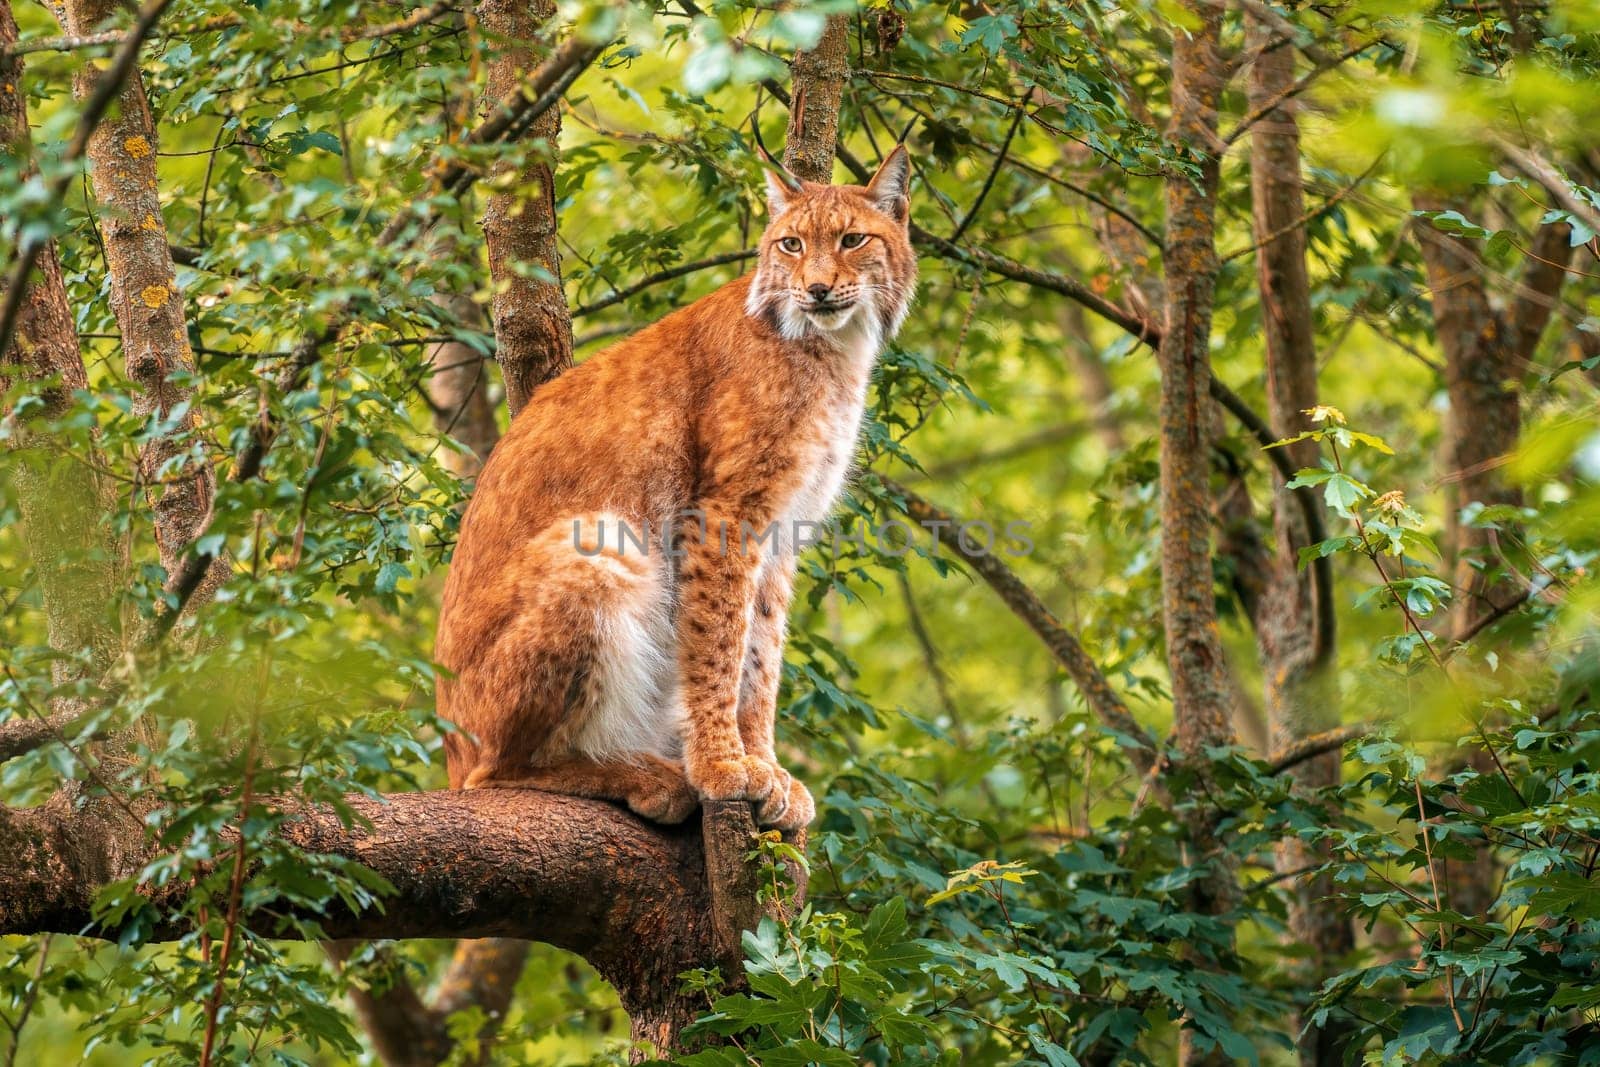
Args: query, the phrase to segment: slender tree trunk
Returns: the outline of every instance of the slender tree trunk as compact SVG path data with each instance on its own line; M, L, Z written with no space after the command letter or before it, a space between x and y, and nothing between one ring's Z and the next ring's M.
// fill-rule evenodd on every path
M158 136L140 71L136 67L128 76L113 117L96 128L87 149L94 194L104 211L102 228L112 307L118 323L128 376L137 390L134 414L146 420L172 420L171 429L151 439L140 450L140 476L155 489L155 533L161 561L170 579L178 574L180 557L208 520L216 488L215 474L205 457L193 405L194 389L181 379L195 371L182 296L178 288L160 201L157 171ZM65 5L67 33L88 35L122 6L113 0L71 0ZM227 579L231 564L219 555L188 605L197 605ZM100 71L87 63L74 80L75 93L81 100L93 93Z
M845 15L828 16L822 35L814 49L798 51L792 64L793 91L784 160L785 169L802 180L824 183L830 182L838 140L839 115L844 85L848 78L848 21Z
M1437 339L1446 361L1446 381L1450 403L1443 457L1451 503L1446 541L1454 566L1459 601L1452 620L1458 632L1517 593L1515 587L1496 577L1491 532L1460 524L1459 508L1475 501L1486 505L1520 503L1520 492L1500 477L1499 463L1514 447L1520 431L1519 372L1503 321L1491 305L1484 281L1486 269L1471 241L1419 224L1422 252L1432 297ZM1428 211L1462 209L1470 215L1473 205L1457 204L1431 194L1414 197L1416 208Z
M20 511L20 532L40 581L50 647L65 654L51 666L57 684L104 673L118 645L114 570L108 549L112 538L103 525L108 508L106 494L92 466L67 456L59 442L24 432L11 445L10 475ZM36 383L45 419L58 417L67 411L73 390L87 388L88 382L57 254L53 242L40 253L27 286L11 344L0 356L0 388L7 388L17 377ZM32 152L24 91L22 58L10 52L19 35L9 3L0 2L0 151L28 170ZM52 717L62 721L81 710L74 701L62 701ZM67 658L89 649L88 663Z
M1563 228L1541 227L1515 297L1504 312L1494 308L1485 282L1489 273L1473 242L1437 230L1423 221L1416 227L1432 300L1437 342L1445 358L1449 408L1441 457L1449 501L1444 554L1452 563L1455 601L1441 628L1443 638L1459 638L1476 630L1483 619L1512 605L1527 592L1501 560L1519 534L1513 524L1501 523L1498 531L1461 523L1461 509L1470 505L1520 505L1521 492L1503 477L1500 467L1516 447L1520 429L1520 379L1531 361L1565 279L1568 256ZM1494 905L1497 872L1491 851L1482 848L1472 861L1445 862L1451 907L1467 916L1484 915ZM1460 210L1470 219L1478 206L1432 193L1414 196L1414 207L1424 211ZM1482 774L1498 773L1488 753L1474 752L1471 763Z
M1311 427L1306 411L1318 403L1315 335L1307 264L1299 129L1292 94L1296 52L1253 16L1250 20L1250 45L1261 46L1248 83L1250 112L1261 115L1251 130L1252 219L1266 356L1269 415L1273 431L1284 438ZM1273 467L1274 543L1254 625L1264 674L1271 758L1276 758L1305 738L1339 724L1337 696L1327 662L1333 648L1332 633L1317 635L1317 607L1310 572L1300 569L1297 553L1309 542L1304 513ZM1312 988L1328 975L1354 944L1351 921L1325 901L1335 895L1331 877L1323 875L1294 881L1289 908L1290 939L1307 947L1305 983ZM1299 1038L1299 1058L1304 1067L1329 1067L1341 1063L1350 1028L1338 1023L1308 1030ZM1301 763L1289 772L1298 786L1313 790L1339 782L1342 754L1333 752ZM1326 852L1293 837L1278 844L1277 863L1280 874L1300 870L1326 859ZM1308 440L1286 447L1295 469L1316 465L1316 445Z
M497 168L482 225L488 250L493 291L491 307L508 406L514 418L537 387L572 365L572 330L561 281L553 175L560 131L559 108L550 108L533 123L522 139L530 153L527 163L512 176L509 162ZM494 38L495 54L489 65L483 102L486 115L518 87L539 59L534 43L555 13L554 0L484 0L476 9L482 31Z
M1462 238L1439 232L1423 221L1417 227L1432 300L1437 342L1446 360L1446 381L1450 405L1445 424L1442 461L1448 502L1444 556L1452 562L1456 601L1446 621L1446 631L1463 632L1502 601L1516 596L1513 586L1489 576L1497 569L1490 532L1460 523L1460 509L1472 501L1487 505L1520 503L1520 492L1499 479L1496 462L1514 447L1520 428L1520 408L1502 323L1491 304L1484 281L1486 270L1475 248ZM1468 916L1485 916L1494 904L1497 872L1492 850L1480 847L1471 861L1445 860L1445 883L1449 888L1449 907ZM1472 204L1458 204L1433 195L1418 195L1413 202L1420 211L1475 210ZM1478 773L1491 774L1495 771L1487 752L1474 751L1469 762Z
M1199 768L1205 767L1207 747L1233 743L1232 702L1215 613L1211 548L1209 344L1218 259L1214 243L1218 164L1217 111L1225 70L1219 47L1221 10L1201 2L1190 7L1192 29L1173 28L1173 112L1168 137L1200 162L1199 176L1174 171L1166 181L1165 330L1159 353L1161 373L1160 439L1163 617L1175 710L1175 730L1179 749ZM1190 821L1191 842L1202 853L1194 860L1212 864L1210 873L1195 883L1193 907L1202 913L1222 914L1233 908L1237 895L1234 872L1216 840L1210 815L1202 813ZM1227 1062L1219 1050L1200 1051L1188 1026L1181 1033L1180 1061L1187 1065Z
M445 455L445 464L462 482L469 485L474 481L500 436L494 400L490 394L491 380L488 361L472 346L462 341L448 341L435 346L428 355L433 370L426 386L436 428L467 446L468 452L450 451ZM456 322L471 323L479 316L478 305L468 296L458 295L439 298L438 303L447 309Z

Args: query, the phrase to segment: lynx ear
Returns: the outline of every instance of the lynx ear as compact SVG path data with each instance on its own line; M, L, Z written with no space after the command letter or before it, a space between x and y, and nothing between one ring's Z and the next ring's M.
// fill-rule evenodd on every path
M790 198L795 191L784 183L773 170L768 170L765 174L765 180L769 213L769 219L775 219L786 211Z
M897 221L906 222L908 215L908 203L909 159L903 144L898 144L888 155L866 187L868 197L878 209Z
M803 187L800 181L789 172L758 143L757 150L766 167L765 174L769 212L769 219L775 219L786 210L793 195L802 191Z

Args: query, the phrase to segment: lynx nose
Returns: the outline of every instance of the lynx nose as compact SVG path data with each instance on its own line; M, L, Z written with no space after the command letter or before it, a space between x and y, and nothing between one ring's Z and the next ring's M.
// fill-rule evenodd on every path
M807 290L813 301L820 303L827 300L831 291L830 286L819 283L815 283L808 286Z

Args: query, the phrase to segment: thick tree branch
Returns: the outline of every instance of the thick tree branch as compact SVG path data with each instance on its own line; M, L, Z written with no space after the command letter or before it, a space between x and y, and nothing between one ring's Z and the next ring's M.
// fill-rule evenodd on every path
M381 907L357 914L335 906L325 914L301 913L318 937L335 940L386 938L512 938L540 941L581 955L616 987L637 1038L671 1048L692 1011L677 996L676 975L691 968L720 966L737 980L742 953L737 954L738 929L760 917L751 907L718 906L712 867L735 861L744 872L743 853L709 851L698 820L670 828L644 823L616 805L533 791L486 789L347 798L360 823L347 828L331 810L309 809L287 825L283 835L299 849L356 860L396 887ZM0 934L68 933L113 939L119 931L98 924L92 903L102 885L137 872L152 856L136 829L56 805L25 811L0 808L0 911ZM725 802L707 806L705 825L718 839L748 851L749 804ZM247 915L248 925L263 936L289 938L304 936L285 913ZM150 903L164 916L178 916L184 883L156 890ZM189 932L185 922L170 918L155 925L151 940L173 940ZM453 993L443 988L435 1011L452 1002Z
M331 939L513 936L546 942L591 958L604 970L625 975L649 963L631 959L624 933L650 938L659 960L690 965L706 958L711 930L699 922L708 902L698 823L666 828L646 824L615 805L519 789L393 794L380 800L352 796L347 801L363 824L345 828L331 811L309 810L285 827L285 837L299 848L356 860L394 884L396 892L381 908L358 914L336 910L319 920L320 935ZM117 931L98 925L91 906L100 884L147 858L139 846L113 858L103 854L103 827L48 809L0 810L0 839L19 848L19 861L0 866L0 934L59 932L111 938ZM276 937L300 937L284 916L251 915L252 927ZM183 884L157 891L151 902L166 914L176 914ZM181 922L157 926L154 940L171 940L188 932ZM46 870L60 875L47 893L29 893Z

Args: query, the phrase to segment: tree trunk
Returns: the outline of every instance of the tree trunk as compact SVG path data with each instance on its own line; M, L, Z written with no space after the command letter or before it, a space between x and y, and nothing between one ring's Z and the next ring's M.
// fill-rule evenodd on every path
M482 225L488 250L490 274L493 284L491 309L508 406L514 418L538 386L554 378L573 364L571 323L561 284L553 174L560 131L559 108L549 108L531 125L523 138L531 157L521 169L513 172L509 163L497 165ZM488 68L483 114L488 115L524 82L528 72L538 66L534 42L556 11L553 0L485 0L476 8L480 26L499 46Z
M10 444L10 476L20 512L20 533L39 578L50 647L65 654L51 665L56 684L102 675L119 645L115 577L108 548L112 536L102 525L108 510L107 494L92 466L68 456L58 441L23 432ZM0 388L7 388L17 376L36 384L45 419L60 417L70 405L72 391L88 387L73 317L54 243L43 248L25 290L12 341L0 355ZM9 51L19 37L10 5L0 2L0 152L25 163L33 157L24 92L22 59ZM54 707L50 723L37 723L37 729L51 734L81 709L71 700ZM89 649L88 663L69 658Z
M427 382L427 391L436 426L441 433L452 437L468 447L467 453L450 449L445 456L445 464L464 484L469 485L474 481L500 436L494 401L490 394L489 362L472 346L462 341L448 341L433 347L428 358L433 371ZM458 323L472 323L479 315L478 306L469 296L456 295L439 298L438 302Z
M1446 382L1450 401L1443 456L1450 502L1446 540L1447 556L1453 558L1458 602L1452 619L1456 632L1464 632L1478 618L1517 594L1516 587L1497 577L1492 532L1461 525L1458 511L1467 504L1520 504L1520 492L1500 478L1498 464L1514 447L1520 430L1519 378L1504 323L1491 305L1483 279L1487 271L1471 241L1443 232L1419 222L1420 244L1432 298L1437 340L1446 361ZM1474 205L1453 203L1435 195L1418 195L1413 202L1420 211L1462 209L1470 218Z
M1219 47L1221 10L1199 2L1188 8L1195 27L1187 31L1174 27L1171 140L1200 162L1198 177L1176 171L1166 180L1165 329L1160 347L1160 490L1163 617L1174 704L1176 741L1183 754L1204 774L1206 748L1233 743L1232 704L1215 613L1211 549L1209 343L1218 260L1213 239L1219 171L1217 113L1225 70ZM1201 814L1190 820L1191 843L1201 853L1193 861L1211 863L1211 873L1195 882L1192 906L1201 913L1223 914L1233 906L1237 893L1233 870L1217 843L1210 816ZM1201 1052L1189 1025L1181 1031L1180 1061L1187 1065L1227 1062L1219 1048Z
M1452 564L1455 601L1443 624L1444 636L1455 640L1477 632L1482 621L1509 608L1527 592L1502 560L1506 540L1517 537L1514 524L1500 523L1502 532L1461 523L1460 510L1469 505L1520 505L1521 492L1500 475L1501 463L1515 450L1520 432L1520 380L1535 351L1565 277L1568 257L1563 227L1541 227L1515 299L1504 313L1492 305L1485 280L1490 275L1474 243L1419 221L1417 230L1433 306L1437 342L1444 356L1449 405L1442 454L1448 500L1444 555ZM1472 861L1445 862L1451 907L1468 916L1485 915L1494 904L1497 874L1491 851L1482 848ZM1458 210L1471 219L1478 205L1431 193L1414 196L1414 207L1424 211ZM1498 773L1490 754L1475 750L1470 763L1480 774Z
M102 228L112 307L119 328L128 377L137 390L133 414L145 420L168 420L181 409L170 429L140 447L140 473L146 484L155 488L155 536L170 590L185 550L207 523L216 488L214 471L204 458L196 459L197 432L193 387L172 377L192 375L195 368L182 296L178 289L160 200L156 166L158 139L140 71L135 66L123 86L114 118L97 126L86 148L95 197L105 211ZM87 35L122 7L113 0L70 0L63 28L71 35ZM225 581L231 570L226 557L216 557L189 605L199 603ZM93 94L100 74L95 64L86 64L74 80L75 93L81 101Z
M1286 438L1311 427L1306 411L1318 403L1315 334L1307 265L1299 131L1291 89L1295 79L1295 49L1262 21L1250 17L1250 44L1259 50L1249 82L1249 112L1260 116L1251 129L1252 217L1266 363L1270 423L1275 434ZM1299 550L1311 541L1302 509L1274 467L1274 543L1254 620L1265 683L1265 702L1270 732L1270 758L1277 759L1307 737L1339 725L1337 695L1328 666L1334 635L1317 633L1318 608L1310 573L1299 568ZM1291 882L1289 928L1291 940L1305 946L1311 954L1304 964L1306 987L1315 988L1354 946L1350 920L1325 901L1335 895L1331 877L1320 875ZM1332 1023L1301 1034L1298 1054L1303 1067L1329 1067L1341 1063L1350 1028ZM1339 782L1342 756L1337 750L1303 762L1289 772L1297 785L1311 791ZM1279 844L1276 859L1280 874L1300 870L1327 859L1327 852L1290 837ZM1318 456L1314 441L1284 446L1295 469L1314 466Z
M800 179L820 183L830 183L838 140L839 113L844 86L848 78L848 24L846 15L828 16L822 35L814 49L798 51L792 64L793 92L784 158L785 169Z

